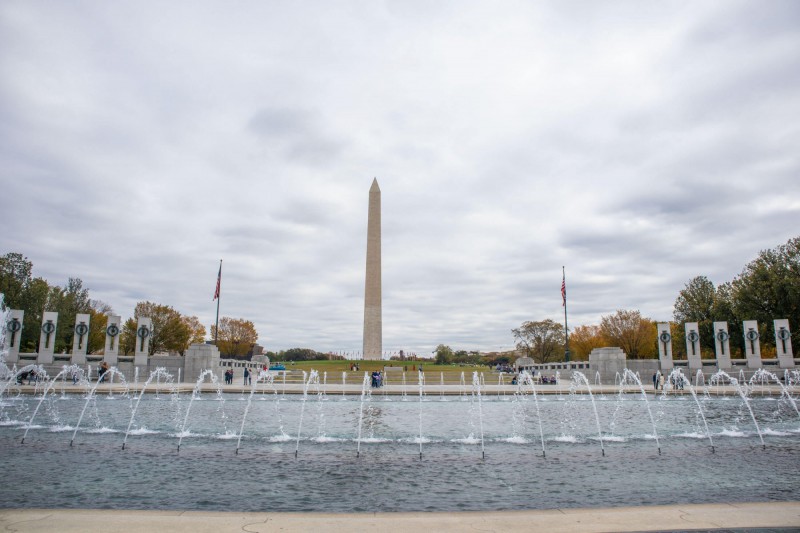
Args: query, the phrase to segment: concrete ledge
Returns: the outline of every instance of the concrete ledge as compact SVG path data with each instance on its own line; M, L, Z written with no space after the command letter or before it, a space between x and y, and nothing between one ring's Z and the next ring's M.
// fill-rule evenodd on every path
M239 513L235 512L15 509L0 510L0 524L3 530L21 532L133 532L170 531L200 533L302 531L346 532L372 530L384 532L434 531L441 532L461 532L469 529L504 532L588 532L627 531L706 530L740 528L800 528L800 502L767 502L763 503L742 503L538 510L527 511L368 513Z

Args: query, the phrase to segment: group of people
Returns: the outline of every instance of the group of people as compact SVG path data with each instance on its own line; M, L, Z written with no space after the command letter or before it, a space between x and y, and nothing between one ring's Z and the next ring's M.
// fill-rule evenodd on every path
M258 369L253 370L245 366L243 373L243 385L252 385L252 377L253 373ZM234 380L234 368L228 368L224 374L225 384L232 385ZM267 369L266 364L264 368L265 372Z
M549 377L545 375L540 373L538 379L535 369L531 375L535 381L544 384L557 384L557 380L555 376ZM514 374L512 377L511 385L517 385L519 382L519 374Z
M29 380L28 381L27 385L30 385L38 381L39 381L39 377L34 369L32 369L26 372L21 372L17 374L16 378L17 384L22 385L25 379Z
M665 380L664 376L660 371L655 371L652 378L654 387L654 391L664 390ZM670 378L670 383L673 389L678 390L684 390L684 379L682 374L672 374Z
M371 375L371 386L374 388L378 388L382 386L383 384L383 377L382 372L378 371L374 371Z

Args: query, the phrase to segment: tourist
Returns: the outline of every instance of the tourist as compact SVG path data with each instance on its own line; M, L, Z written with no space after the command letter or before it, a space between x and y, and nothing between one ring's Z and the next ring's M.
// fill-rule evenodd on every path
M654 392L658 390L658 371L654 372L652 379L654 388Z
M243 373L243 385L248 385L248 382L250 377L250 373L248 368L246 366Z
M104 360L100 367L98 374L98 381L102 383L105 379L106 374L109 370L109 366L107 362L105 361Z
M665 379L663 374L660 374L659 377L659 387L663 392L664 388Z
M73 385L76 385L78 381L78 372L77 370L73 370L71 376Z

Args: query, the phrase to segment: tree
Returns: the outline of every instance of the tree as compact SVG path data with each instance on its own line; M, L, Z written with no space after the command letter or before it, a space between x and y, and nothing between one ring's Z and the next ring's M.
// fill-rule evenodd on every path
M603 347L606 343L601 333L599 325L582 325L574 329L570 334L569 339L571 355L573 355L574 359L579 361L587 359L593 349Z
M150 318L152 326L151 333L149 338L150 344L149 354L152 355L157 352L177 352L183 355L187 348L192 334L180 313L171 307L166 305L146 301L137 303L134 312L134 319L145 317ZM132 325L133 329L134 343L136 332L136 319ZM126 329L131 328L126 321ZM126 337L125 342L131 342Z
M541 321L524 322L520 328L512 329L518 350L524 351L527 356L532 358L538 363L543 363L560 360L564 353L565 338L563 325L548 319Z
M91 300L89 312L90 318L90 325L87 346L88 353L97 353L104 349L105 345L106 330L108 323L108 315L113 313L111 306L99 300Z
M435 353L435 364L442 365L450 364L453 360L454 356L453 350L448 346L441 344L436 347Z
M258 336L254 325L251 321L243 319L236 319L228 317L220 317L219 332L217 336L216 325L211 325L211 336L217 338L217 345L222 355L235 358L240 358L246 355L250 350L251 346L257 342Z
M91 308L88 289L84 288L81 278L69 278L66 287L52 286L48 298L47 311L56 311L59 315L54 348L56 352L71 350L74 334L75 321L78 313L89 313Z
M133 318L129 318L124 323L120 334L119 345L119 352L125 355L132 355L135 353L137 337L136 338L137 326L137 320Z
M0 258L0 293L4 293L4 307L12 309L22 309L22 303L23 293L30 283L32 279L32 262L21 254L17 253L8 253Z
M189 344L201 344L205 342L206 334L206 329L205 327L196 316L184 316L183 319L191 334Z
M319 353L312 349L304 348L292 348L287 350L282 351L278 354L277 359L283 361L299 361L322 360L326 360L330 358L327 354Z
M708 355L713 354L715 349L713 321L715 320L715 312L717 308L717 292L712 282L706 276L697 276L688 282L680 292L674 304L674 319L679 325L688 322L697 322L700 336L701 353L704 352ZM679 348L678 352L682 353L685 339L685 331L679 329L679 333L675 340Z
M653 321L642 317L638 310L617 310L615 314L603 316L601 320L600 329L603 336L609 343L622 348L630 359L640 359L655 358L657 354L656 338L657 334L656 327Z
M706 276L697 276L688 282L685 286L679 293L674 305L674 317L677 322L700 322L709 320L713 320L713 315L716 292L713 284Z
M20 302L17 304L19 309L24 311L22 336L20 346L22 351L31 352L36 351L37 344L39 340L43 315L51 289L45 280L41 278L33 278L22 293Z
M767 334L767 329L775 318L788 318L791 326L793 346L797 346L800 341L800 237L796 237L773 250L762 250L758 257L747 265L742 272L732 282L732 299L735 312L741 319L757 320L762 328L761 334L762 343L774 346L774 338Z

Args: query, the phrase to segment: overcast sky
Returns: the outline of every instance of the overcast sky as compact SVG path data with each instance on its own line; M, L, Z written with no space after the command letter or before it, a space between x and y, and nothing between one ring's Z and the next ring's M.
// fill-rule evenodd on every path
M776 247L800 232L800 1L591 2L237 1L134 2L6 0L0 3L0 253L21 252L34 263L34 273L57 285L74 276L125 319L142 299L167 304L210 325L215 318L213 295L219 263L223 259L221 315L253 320L262 344L271 350L301 346L326 351L361 350L368 191L374 176L382 189L384 350L429 354L439 342L460 349L496 350L514 345L510 330L527 320L564 320L560 292L562 265L566 266L570 326L595 323L617 309L637 309L653 319L669 320L676 294L693 276L707 275L715 284L731 280L760 250Z

